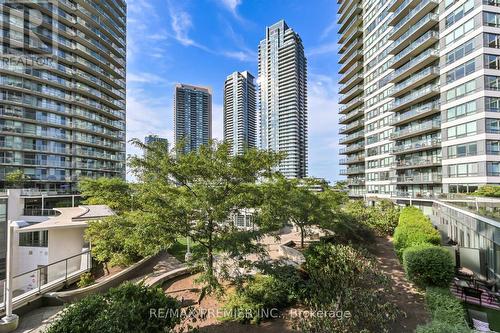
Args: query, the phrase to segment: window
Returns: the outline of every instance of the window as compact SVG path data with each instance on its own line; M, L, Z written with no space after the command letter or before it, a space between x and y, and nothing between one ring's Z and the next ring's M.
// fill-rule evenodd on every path
M473 143L469 143L451 146L448 147L448 158L452 158L470 156L476 156L477 154L477 144L478 143L474 142Z
M471 19L466 22L458 27L450 33L445 37L445 45L448 45L458 40L464 36L466 34L474 29L474 19Z
M19 246L40 247L47 247L48 245L48 232L46 229L45 231L25 232L20 232L19 235Z
M495 119L487 118L486 121L486 132L489 133L499 134L500 132L500 119Z
M460 59L469 54L474 50L474 40L470 40L451 51L446 55L446 64L450 64L454 62L459 59Z
M474 92L476 88L476 84L475 80L473 80L466 83L460 85L447 91L446 94L446 102L460 98Z
M472 101L447 109L447 112L446 110L447 120L449 121L469 115L476 113L477 109L476 101Z
M484 22L486 26L500 27L500 15L496 13L488 12L484 12Z
M490 76L485 76L485 89L488 90L492 90L496 91L500 90L500 77L494 76L488 75Z
M486 143L486 150L487 154L492 155L499 155L500 153L500 141L498 141L488 140Z
M448 168L448 176L451 178L458 177L477 176L478 174L478 163L465 163L463 164L449 165Z
M500 56L496 55L489 54L485 54L485 68L492 69L500 69Z
M475 60L472 60L468 62L453 69L446 74L446 79L447 83L450 83L454 81L464 77L474 72L475 70Z
M447 28L462 18L466 15L471 11L473 10L474 6L474 0L467 0L463 5L459 7L446 17L445 26Z
M487 175L490 176L500 176L500 162L488 162L487 165Z
M484 36L484 46L492 48L500 48L500 35L491 33L485 33Z
M451 139L458 138L471 135L475 135L477 130L477 125L476 121L475 121L467 123L463 124L462 124L448 128L447 131L448 135L448 139Z
M485 111L488 112L500 112L500 98L498 97L491 97L487 96L485 99Z

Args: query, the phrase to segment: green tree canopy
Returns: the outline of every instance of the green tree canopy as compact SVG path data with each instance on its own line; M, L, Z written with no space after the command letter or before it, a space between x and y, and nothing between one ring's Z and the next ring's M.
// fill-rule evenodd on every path
M130 210L132 208L133 196L133 190L131 185L121 178L110 178L102 177L97 179L87 178L81 179L78 185L79 190L84 199L84 203L90 205L107 205L117 213Z

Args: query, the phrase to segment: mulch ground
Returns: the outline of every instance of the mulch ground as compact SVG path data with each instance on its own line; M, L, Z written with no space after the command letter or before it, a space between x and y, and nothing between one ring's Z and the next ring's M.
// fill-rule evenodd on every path
M388 296L389 300L396 304L400 310L404 311L403 317L397 320L391 327L391 332L400 333L410 333L414 331L418 325L424 324L430 320L430 318L425 306L424 293L419 290L410 282L406 279L404 270L395 254L391 238L387 238L377 237L375 243L371 248L379 263L379 267L391 280L391 285L392 293Z

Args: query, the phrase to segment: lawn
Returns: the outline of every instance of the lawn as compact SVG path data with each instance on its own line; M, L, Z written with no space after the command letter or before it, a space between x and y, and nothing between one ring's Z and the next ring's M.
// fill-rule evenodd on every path
M187 251L187 241L186 237L180 237L178 238L177 238L175 243L168 249L168 253L172 255L178 260L182 262L185 262L185 255ZM190 241L191 251L199 245L192 241Z

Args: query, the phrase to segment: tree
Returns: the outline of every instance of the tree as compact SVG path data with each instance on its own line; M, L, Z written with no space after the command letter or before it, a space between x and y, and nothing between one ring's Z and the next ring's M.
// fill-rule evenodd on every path
M493 197L500 197L500 186L494 185L486 185L482 186L474 192L471 194L476 196Z
M84 199L84 203L90 205L107 205L117 213L127 211L132 208L133 198L133 187L122 178L110 178L102 177L97 179L85 178L79 181L79 190Z
M147 244L162 241L166 243L174 237L189 237L198 244L194 252L191 264L202 271L201 281L206 282L205 290L212 291L219 286L214 270L214 257L216 253L223 253L229 257L236 258L247 253L259 252L260 248L256 241L264 234L280 228L284 223L284 216L280 216L279 191L274 191L274 168L282 158L281 154L250 149L241 155L231 156L228 144L215 142L202 146L198 150L184 154L173 154L179 151L179 146L169 152L157 145L145 145L138 140L132 140L133 144L144 150L143 156L132 157L129 162L131 170L138 180L136 199L139 208L136 212L141 230L145 224L150 229L142 233L140 241ZM241 211L246 209L253 211L253 218L256 228L251 231L240 230L230 220Z
M307 229L314 225L320 226L325 220L329 220L333 217L330 206L331 202L327 203L326 196L322 196L315 192L311 191L312 186L317 185L317 181L312 179L286 179L282 177L278 181L279 186L285 189L283 192L286 196L284 203L288 210L288 219L292 222L299 228L301 237L301 247L304 248L304 239L307 234Z
M27 178L23 171L19 169L14 171L13 171L6 174L5 180L7 184L8 187L13 188L22 188L22 187L27 179Z

